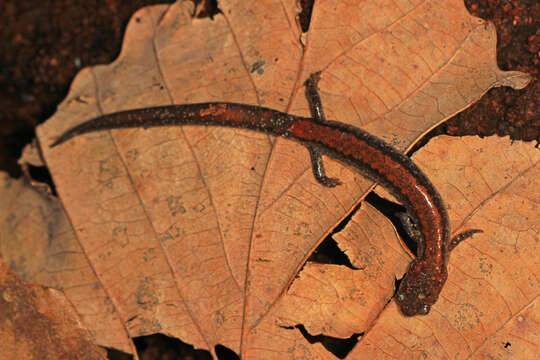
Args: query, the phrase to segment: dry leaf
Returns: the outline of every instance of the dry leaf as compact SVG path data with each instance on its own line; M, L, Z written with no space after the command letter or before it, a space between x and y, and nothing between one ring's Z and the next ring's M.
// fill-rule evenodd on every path
M94 341L98 344L112 347L127 352L134 352L135 348L129 339L124 325L120 320L109 297L96 276L76 237L72 227L59 202L40 186L32 187L25 181L10 179L6 173L0 173L1 204L0 209L0 252L5 262L22 280L62 290L73 304L85 326L89 328Z
M451 254L448 280L436 305L427 317L402 318L394 304L385 311L350 355L351 359L377 358L410 358L491 359L496 358L533 359L538 352L538 328L540 283L537 276L540 266L538 203L540 152L532 145L494 137L484 140L474 137L457 139L443 137L431 142L413 159L431 178L447 202L454 234L471 227L485 231L459 245Z
M11 273L0 258L0 336L2 346L1 359L37 359L42 360L53 359L80 359L88 360L107 359L105 351L94 344L94 340L81 322L75 309L61 292L57 290L43 287L39 285L30 285L24 283Z
M493 26L469 15L461 1L370 2L317 2L309 33L302 39L294 20L296 1L283 2L220 2L224 14L211 19L191 19L191 1L142 9L129 24L121 55L113 64L83 70L75 79L70 94L53 118L37 130L42 149L69 220L79 255L63 261L64 269L89 269L84 285L98 283L95 297L81 296L97 315L109 317L116 330L111 334L99 334L100 321L87 322L100 344L129 351L129 337L161 332L201 348L212 349L220 343L249 358L333 357L319 344L310 345L297 331L287 328L303 322L309 331L343 338L353 332L367 332L360 345L373 344L384 350L384 343L372 341L384 318L421 322L423 318L406 320L392 307L383 306L392 295L393 275L400 276L406 267L407 255L394 237L394 245L379 244L381 236L371 230L364 235L375 238L351 261L366 262L373 273L309 264L298 272L315 247L357 203L371 184L353 171L327 159L327 172L345 183L332 190L323 188L313 179L306 150L297 144L250 131L200 127L186 127L106 131L82 136L52 150L46 146L64 130L97 115L127 109L177 103L228 101L262 105L300 115L309 115L301 83L312 72L322 70L320 86L327 117L366 129L404 150L422 134L475 101L491 87L505 85L521 88L529 81L524 73L499 71L495 59L495 34ZM334 305L323 306L317 295L330 296L330 287L336 286ZM457 207L446 197L447 178L436 182L452 210ZM428 164L445 168L453 153L447 155ZM290 297L303 291L311 292L303 304ZM464 206L462 216L465 221L475 209ZM342 323L348 319L362 320L358 323ZM381 253L390 258L380 262ZM379 220L372 225L383 228Z

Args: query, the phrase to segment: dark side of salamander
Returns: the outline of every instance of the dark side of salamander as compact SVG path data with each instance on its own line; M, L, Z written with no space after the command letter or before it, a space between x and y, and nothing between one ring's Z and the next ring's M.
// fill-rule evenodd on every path
M457 244L481 230L469 230L450 239L449 221L444 204L436 189L416 165L407 157L385 142L358 128L338 122L326 120L317 87L320 74L314 73L306 82L306 95L313 118L296 116L263 107L232 103L206 103L165 106L131 110L101 116L82 123L64 132L50 147L57 146L75 136L96 131L121 128L196 125L219 126L249 129L296 140L308 149L315 178L324 186L333 187L341 184L340 180L326 176L322 156L326 155L356 169L365 176L389 189L404 205L415 229L408 231L417 243L417 256L411 263L397 290L395 299L403 314L409 316L428 313L431 307L437 300L447 277L448 254Z

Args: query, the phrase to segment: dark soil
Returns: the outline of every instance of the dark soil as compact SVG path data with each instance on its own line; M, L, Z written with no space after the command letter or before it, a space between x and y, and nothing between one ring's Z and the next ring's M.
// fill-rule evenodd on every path
M34 128L53 114L57 106L66 96L73 77L83 67L111 62L119 53L124 29L131 15L141 7L158 3L172 3L165 0L23 0L5 0L0 3L0 170L8 171L12 176L19 176L22 172L16 162L24 145L34 137ZM477 103L435 129L431 135L444 133L452 135L508 135L515 140L540 141L540 116L538 107L540 100L540 87L538 82L540 66L540 2L533 0L510 1L506 0L465 0L466 5L472 14L495 23L498 35L498 64L502 70L518 70L531 74L534 80L523 90L517 91L507 88L492 89ZM151 350L155 352L158 341L142 340L141 355ZM206 9L199 12L199 16L213 16L216 12L211 8L213 1L204 1ZM178 357L168 354L165 358L196 358L196 352L185 350L192 355ZM310 0L301 0L302 4L309 5ZM310 19L308 14L302 20Z
M69 86L75 74L84 67L111 62L119 53L124 30L131 15L141 7L158 3L166 3L166 0L133 0L129 1L113 0L2 0L0 4L0 170L8 171L13 177L22 173L16 162L24 145L34 137L34 129L37 124L43 122L55 112L57 106L68 93Z
M444 131L452 135L477 135L486 136L495 134L501 136L509 135L512 139L529 141L534 140L538 142L540 135L540 114L539 110L540 96L540 85L538 81L540 73L540 2L533 0L510 1L506 0L465 0L466 6L473 15L492 21L496 25L498 39L497 50L497 60L499 67L503 70L517 70L530 74L533 78L532 82L525 88L521 90L514 90L508 87L496 88L491 90L475 104L446 122L443 127Z

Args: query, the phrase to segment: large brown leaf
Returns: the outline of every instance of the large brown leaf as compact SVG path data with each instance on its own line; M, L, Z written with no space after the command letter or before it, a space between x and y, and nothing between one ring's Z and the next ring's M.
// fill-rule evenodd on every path
M310 253L341 219L347 215L372 184L353 171L327 159L327 171L345 183L334 189L323 188L313 179L306 150L293 142L247 131L218 128L186 127L108 131L82 136L52 150L46 146L65 129L102 113L164 104L227 101L262 105L301 115L308 115L302 84L311 72L322 70L321 90L327 117L367 129L403 150L429 129L471 104L491 87L505 85L523 87L529 79L523 73L499 71L495 59L495 34L493 26L469 15L460 1L428 2L322 2L315 7L309 34L301 35L294 21L296 2L260 1L255 8L250 2L219 2L224 14L212 20L191 19L191 1L143 9L135 15L128 28L121 57L112 64L83 70L76 78L69 95L53 118L37 130L44 156L57 187L78 254L65 259L58 273L73 269L88 269L89 276L78 285L92 284L100 294L82 296L97 318L88 322L100 344L130 351L129 337L161 332L208 350L220 343L248 357L292 357L304 352L314 358L331 356L319 345L310 346L297 331L281 328L304 322L309 331L341 337L374 329L374 318L402 318L393 306L385 308L385 301L391 297L393 278L403 273L409 260L402 246L377 244L381 236L369 231L379 249L363 248L359 258L373 274L322 265L308 265L298 273ZM320 283L343 288L351 306L328 307L325 318L315 317L325 299L310 300L308 305L293 302L287 294L301 288L301 281L311 281L304 289L316 295L329 294L316 285L321 273L330 276ZM99 334L98 316L109 316L117 331ZM357 325L337 325L341 320L363 318ZM376 264L380 252L395 259ZM443 169L451 154L436 163ZM354 316L336 314L354 308ZM307 322L318 322L320 331ZM263 348L277 352L264 353Z

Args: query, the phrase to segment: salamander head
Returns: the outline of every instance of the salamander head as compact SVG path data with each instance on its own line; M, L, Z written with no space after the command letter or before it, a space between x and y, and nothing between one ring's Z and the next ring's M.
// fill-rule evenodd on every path
M439 294L447 277L447 273L444 267L431 265L425 262L414 260L401 282L395 298L398 305L402 313L407 316L422 315L428 314L432 305L437 301Z

